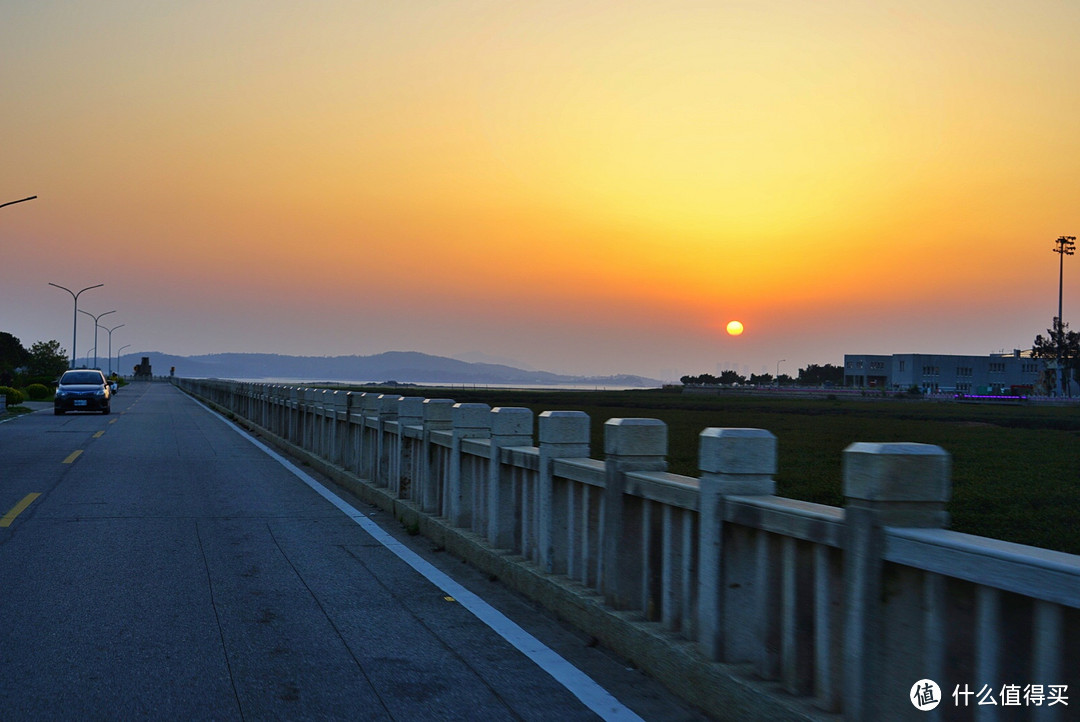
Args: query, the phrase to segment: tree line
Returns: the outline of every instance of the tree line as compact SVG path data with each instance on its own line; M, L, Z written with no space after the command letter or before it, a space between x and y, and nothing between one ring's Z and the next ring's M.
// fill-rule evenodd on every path
M787 386L795 385L806 386L821 386L832 385L839 386L843 385L844 371L842 367L829 364L810 364L805 368L799 369L796 380L784 373L775 378L772 374L752 374L748 377L731 370L725 370L718 376L706 373L695 376L687 375L680 378L683 385L737 385L770 386L774 385Z
M23 386L34 383L53 384L68 368L68 358L67 353L56 340L34 342L28 350L23 346L19 338L8 332L0 332L0 386Z

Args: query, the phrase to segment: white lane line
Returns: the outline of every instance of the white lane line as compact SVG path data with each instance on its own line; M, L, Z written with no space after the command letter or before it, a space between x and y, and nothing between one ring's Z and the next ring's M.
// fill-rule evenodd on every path
M225 418L215 414L222 421L254 445L283 466L351 519L376 540L436 586L454 599L513 646L524 654L602 719L620 722L643 721L640 717L587 675L494 608L486 602L409 549L360 512L332 493L291 462ZM214 413L211 409L192 397L200 406Z

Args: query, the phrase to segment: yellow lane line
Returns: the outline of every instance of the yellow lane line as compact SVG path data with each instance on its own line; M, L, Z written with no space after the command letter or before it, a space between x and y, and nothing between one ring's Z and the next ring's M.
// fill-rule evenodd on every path
M66 464L70 464L74 462L83 451L84 450L77 450L72 452L68 457L64 459L62 463Z
M0 527L8 527L20 513L26 509L40 494L38 493L29 493L20 502L2 517L0 517Z
M111 420L110 419L109 424L113 424L117 422L119 420L115 418Z
M93 438L100 438L105 432L104 430L100 430L93 435Z

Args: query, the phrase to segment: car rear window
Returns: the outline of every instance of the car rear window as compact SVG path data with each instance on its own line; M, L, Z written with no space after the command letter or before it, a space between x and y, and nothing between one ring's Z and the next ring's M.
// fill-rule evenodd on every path
M103 378L101 374L97 372L68 372L63 375L60 382L62 384L103 384Z

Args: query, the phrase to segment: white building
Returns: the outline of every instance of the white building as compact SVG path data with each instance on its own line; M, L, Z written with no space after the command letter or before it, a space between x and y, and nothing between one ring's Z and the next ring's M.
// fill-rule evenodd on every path
M947 392L974 394L1029 394L1037 391L1044 382L1044 373L1048 364L1046 359L1031 358L1030 353L1017 350L1009 354L992 354L988 356L969 356L934 354L904 354L884 355L844 354L844 386L903 391L916 387L926 393Z

